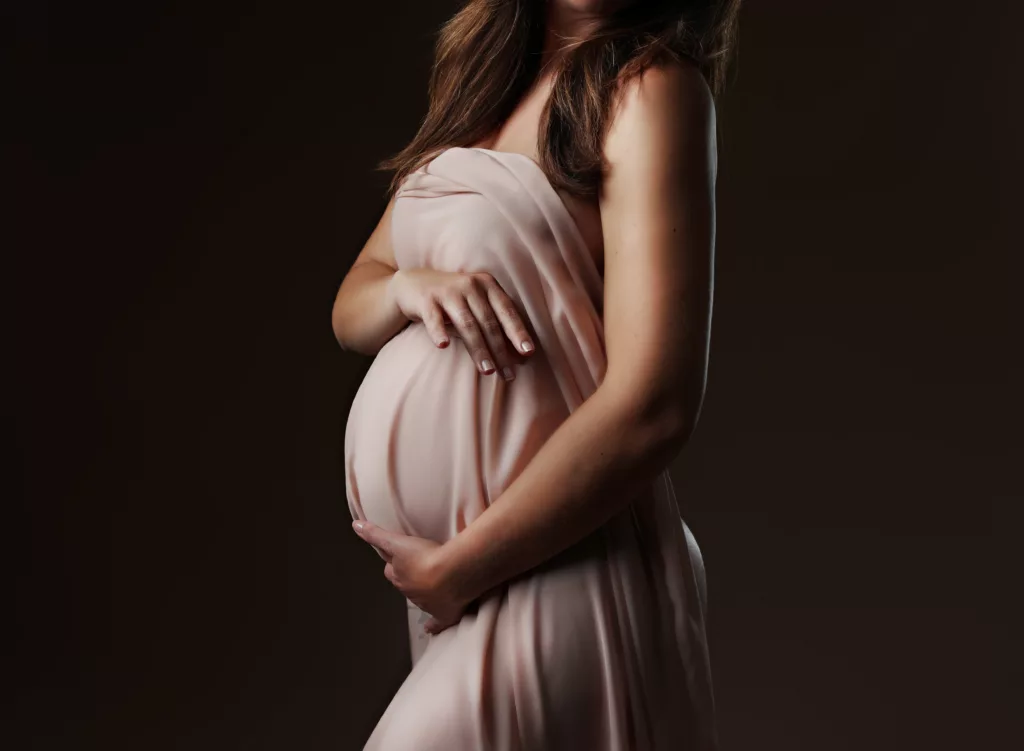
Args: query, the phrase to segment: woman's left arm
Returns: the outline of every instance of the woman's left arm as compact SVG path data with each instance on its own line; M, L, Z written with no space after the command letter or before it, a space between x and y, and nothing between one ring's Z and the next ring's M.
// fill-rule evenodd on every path
M564 421L507 489L476 519L438 550L440 574L460 597L471 600L499 584L539 564L588 535L624 507L670 463L693 431L703 399L711 323L717 158L714 100L705 82L694 66L649 69L640 86L630 84L609 129L604 148L610 169L602 188L601 209L605 251L603 312L607 366L601 385Z
M586 536L631 502L671 462L693 430L703 400L712 304L717 156L714 101L704 79L693 66L648 69L639 86L635 79L624 91L606 136L604 149L609 168L600 197L605 256L603 317L607 366L600 386L556 429L514 481L475 520L444 544L391 532L366 522L354 522L357 531L387 562L384 575L409 599L433 616L427 630L437 632L456 622L467 604L494 587L542 563Z

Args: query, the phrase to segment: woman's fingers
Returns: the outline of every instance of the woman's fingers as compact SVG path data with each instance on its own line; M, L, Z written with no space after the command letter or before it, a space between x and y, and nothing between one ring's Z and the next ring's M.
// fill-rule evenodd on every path
M515 377L512 367L515 361L506 337L503 326L482 287L482 283L478 281L477 286L469 290L467 294L467 302L479 325L490 352L495 356L496 366L506 380L511 380Z
M442 305L449 318L463 340L471 356L482 373L489 374L495 372L495 358L489 349L477 320L467 301L463 295L452 295L444 300Z
M439 619L432 617L424 624L424 631L429 634L435 635L443 631L459 622L459 620L445 619Z
M530 355L535 349L527 329L513 301L495 280L488 275L482 281L491 306L502 326L505 335L520 355Z
M445 324L443 312L441 306L437 303L432 301L427 304L426 309L421 317L423 323L435 345L442 348L448 346L449 340Z
M488 272L459 275L426 306L421 319L436 347L446 347L449 341L447 327L452 326L462 340L479 370L486 375L499 371L507 381L515 378L514 367L535 350L530 334L513 301Z

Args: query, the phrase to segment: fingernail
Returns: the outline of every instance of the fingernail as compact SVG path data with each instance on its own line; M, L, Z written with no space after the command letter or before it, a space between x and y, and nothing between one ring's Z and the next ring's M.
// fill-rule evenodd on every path
M504 367L502 372L504 377L506 381L510 381L514 379L514 373L510 367Z
M529 340L525 340L521 343L521 347L524 352L530 352L534 350L533 344Z
M354 521L353 524L353 528L357 531L362 531L364 524L362 521Z
M443 338L438 342L438 346L442 348L447 347L449 343L449 341L447 338Z
M484 372L487 373L493 372L493 367L489 360L484 359L481 364Z

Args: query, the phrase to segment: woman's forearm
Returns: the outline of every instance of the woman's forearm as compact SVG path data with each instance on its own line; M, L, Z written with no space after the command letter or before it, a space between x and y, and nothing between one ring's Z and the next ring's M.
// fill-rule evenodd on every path
M368 355L375 355L384 344L405 327L409 322L395 303L391 291L391 282L397 270L375 260L369 260L352 267L341 286L332 311L332 325L337 341L342 348Z
M690 431L679 420L670 418L674 411L644 410L628 406L625 400L600 388L561 424L522 472L483 513L439 550L439 577L467 602L557 554L599 527L646 488L671 461L685 442Z

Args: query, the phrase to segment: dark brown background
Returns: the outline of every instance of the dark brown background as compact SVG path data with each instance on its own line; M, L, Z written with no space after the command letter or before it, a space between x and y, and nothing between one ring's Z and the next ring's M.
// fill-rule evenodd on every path
M367 362L338 349L329 316L337 285L382 212L385 177L371 166L411 137L422 114L433 33L454 2L298 3L21 3L6 28L13 61L6 174L14 177L6 225L15 229L7 322L14 339L13 434L19 504L14 547L18 723L38 749L358 749L405 674L404 603L383 577L379 558L350 531L340 462L344 416ZM733 86L723 100L716 294L709 387L698 431L674 469L681 500L706 556L711 597L710 634L724 749L978 749L990 747L997 696L993 689L993 636L1001 627L990 612L993 523L1009 537L1021 518L1010 480L1020 424L1010 418L1021 374L1018 350L1010 346L1011 225L1020 196L1021 143L1015 116L1019 17L969 4L773 2L746 3Z

